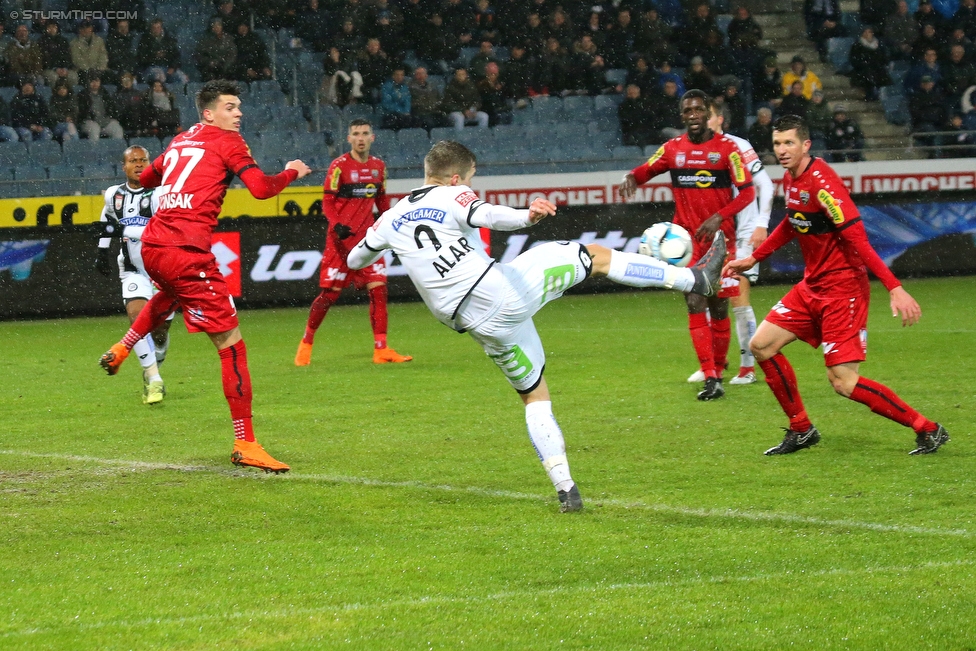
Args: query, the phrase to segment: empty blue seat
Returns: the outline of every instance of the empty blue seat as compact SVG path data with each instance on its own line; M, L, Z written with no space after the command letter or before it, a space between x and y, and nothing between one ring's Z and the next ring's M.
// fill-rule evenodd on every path
M148 151L150 159L151 160L157 156L163 151L159 139L152 137L133 137L128 140L129 146L139 146L143 147Z
M589 120L593 112L595 104L593 97L585 96L570 96L563 99L563 108L566 118L575 122L584 122Z
M625 83L627 75L627 69L618 68L616 69L610 69L606 71L606 79L609 84L618 85Z
M107 186L109 181L117 180L118 174L115 165L107 163L91 164L81 166L81 177L88 179L95 179L104 180ZM120 182L122 179L118 179Z
M641 147L635 146L617 146L612 149L612 158L615 160L629 160L643 158L643 151Z
M831 63L839 74L845 74L850 72L851 68L849 61L849 55L851 47L855 40L855 37L836 37L828 39L828 56Z
M623 100L623 95L619 94L605 94L603 95L599 95L594 98L594 109L597 110L612 108L615 112L616 109Z
M64 164L66 165L52 165L48 167L48 177L51 179L80 179L81 177L80 168L77 166Z
M533 97L531 110L535 117L536 121L551 122L558 121L563 118L563 98L548 96Z
M37 164L43 166L56 165L62 163L62 151L60 143L53 141L36 141L28 143L29 154L32 161Z
M21 163L27 163L14 168L14 178L18 181L25 181L43 179L48 179L46 168L34 165L30 165L25 158Z
M0 142L0 165L7 167L21 165L29 160L28 150L26 144L20 141Z
M344 119L347 124L354 119L361 118L372 121L374 118L374 114L373 107L367 104L350 104L343 108L343 115Z

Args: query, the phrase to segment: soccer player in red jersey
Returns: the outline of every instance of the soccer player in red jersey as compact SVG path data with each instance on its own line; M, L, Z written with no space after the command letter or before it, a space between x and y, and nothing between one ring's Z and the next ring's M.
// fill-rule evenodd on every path
M370 321L374 336L373 362L378 364L408 362L413 357L401 355L387 345L387 327L388 323L386 269L385 261L381 259L363 270L351 270L346 262L349 253L365 236L367 229L375 223L374 204L382 213L389 209L390 203L385 191L386 171L383 161L369 153L375 139L370 122L364 119L355 119L350 123L347 138L352 150L332 161L325 177L322 210L329 224L320 272L320 292L312 303L303 338L294 359L297 366L310 365L314 337L329 309L338 299L343 289L352 282L358 289L367 288L370 306Z
M723 135L714 133L708 126L709 112L709 97L701 90L690 90L683 95L680 104L682 120L687 130L686 134L667 141L647 162L628 173L618 189L624 199L633 198L637 186L666 171L670 171L676 207L674 221L694 235L693 264L707 251L717 231L721 229L727 238L730 258L734 258L736 237L734 216L756 199L751 177L736 143ZM712 298L690 293L685 294L688 309L691 338L705 379L704 389L696 395L699 400L711 400L723 397L722 374L726 366L731 330L728 312L728 299L738 295L738 283L732 283ZM733 186L739 191L733 198Z
M800 117L789 115L779 118L773 128L774 153L786 171L783 178L787 216L751 256L727 263L724 273L742 273L796 237L805 261L804 277L771 311L759 326L750 346L766 377L766 381L788 417L789 425L782 443L766 451L766 455L788 454L817 444L821 435L810 421L801 400L794 371L780 350L797 338L823 350L828 378L837 394L867 405L872 411L916 431L916 446L910 454L933 453L950 438L944 427L920 414L885 386L859 375L859 365L866 357L866 327L870 294L867 271L871 271L889 291L892 316L901 315L903 326L914 325L922 315L919 305L907 292L870 245L865 228L842 180L821 158L811 158L809 128Z
M109 375L115 375L135 343L159 326L174 309L181 306L188 332L207 332L218 351L221 363L223 389L230 408L236 441L231 459L235 465L250 466L277 473L289 471L289 467L273 458L256 442L252 425L252 392L245 344L240 331L234 302L211 251L211 240L226 191L233 177L238 176L257 199L274 197L291 182L310 173L309 167L299 160L288 161L283 172L268 177L258 167L239 131L242 114L237 83L221 80L209 81L195 96L201 122L176 136L164 153L141 173L140 182L146 188L158 188L159 209L142 234L142 255L146 271L160 289L145 306L123 339L102 356L100 363Z

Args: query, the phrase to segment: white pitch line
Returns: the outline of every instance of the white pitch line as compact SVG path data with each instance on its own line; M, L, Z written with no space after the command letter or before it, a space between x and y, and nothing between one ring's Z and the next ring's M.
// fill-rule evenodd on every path
M0 638L24 637L72 628L82 631L110 628L134 629L155 626L183 626L216 621L266 619L280 619L300 616L304 617L330 613L334 615L378 609L388 611L393 608L410 608L433 605L480 604L513 600L528 602L531 598L566 596L590 593L595 595L631 591L650 591L656 594L659 590L701 586L706 584L751 583L802 578L806 580L825 577L868 575L890 573L905 574L922 570L964 567L976 564L972 559L951 561L928 562L913 566L895 566L864 568L834 568L812 571L803 570L736 576L718 576L619 584L574 586L507 591L486 595L462 596L439 595L415 598L398 599L368 603L343 603L304 608L288 608L269 611L254 610L221 614L203 614L181 617L155 617L132 621L123 620L94 622L74 621L57 626L37 627L2 633Z
M973 538L976 534L966 529L947 529L847 520L831 520L787 513L761 512L732 509L694 508L667 504L608 498L590 498L589 503L604 506L612 506L627 509L641 509L662 513L692 517L737 519L758 522L796 524L845 529L859 529L881 532ZM417 481L388 481L352 476L290 472L273 478L279 481L305 481L387 488L403 488L483 495L515 500L543 501L550 498L541 495L479 487L460 487L448 485L428 484ZM202 472L239 477L272 480L270 476L252 471L197 465L190 465L117 459L107 459L85 456L10 450L0 450L1 454L92 463L135 470L171 470L181 472Z

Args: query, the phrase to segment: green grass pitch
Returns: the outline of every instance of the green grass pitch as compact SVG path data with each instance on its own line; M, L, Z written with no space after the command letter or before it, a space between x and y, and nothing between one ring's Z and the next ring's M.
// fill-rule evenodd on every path
M819 352L797 342L788 348L810 415L824 435L818 447L789 456L767 459L761 452L781 439L784 419L765 384L728 388L725 400L702 404L685 379L695 368L681 296L660 292L568 296L545 308L536 318L548 354L547 379L586 509L580 514L559 514L555 494L528 441L520 400L474 342L439 325L419 303L391 306L390 345L416 358L411 364L374 366L366 307L335 307L320 330L310 368L291 365L307 311L271 310L242 313L254 389L255 430L268 451L293 467L288 475L272 476L231 466L232 430L210 341L177 325L163 374L169 391L164 404L142 406L138 365L133 358L111 379L98 368L97 357L125 332L125 316L0 324L0 649L976 649L976 482L973 477L976 326L972 278L909 281L906 286L924 308L920 325L904 329L889 313L886 293L875 283L865 375L890 386L916 408L947 425L953 439L935 455L910 457L914 434L831 392ZM788 288L759 287L753 301L760 318Z

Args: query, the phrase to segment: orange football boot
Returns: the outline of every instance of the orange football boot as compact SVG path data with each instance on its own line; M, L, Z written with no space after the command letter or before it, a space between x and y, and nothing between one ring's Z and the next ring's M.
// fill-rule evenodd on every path
M231 460L234 465L259 468L266 472L281 473L290 471L289 466L276 460L267 453L260 444L255 441L247 441L236 438Z
M296 366L305 366L310 365L312 349L312 344L309 344L302 341L299 345L294 362Z
M102 368L110 375L116 375L121 365L129 355L130 351L121 343L116 343L105 353L101 357L99 362Z
M387 347L388 348L374 349L373 357L373 361L375 364L396 363L407 362L413 360L412 356L401 355L391 348Z

